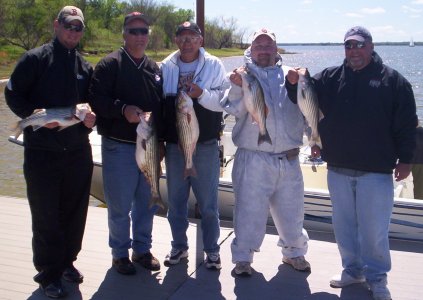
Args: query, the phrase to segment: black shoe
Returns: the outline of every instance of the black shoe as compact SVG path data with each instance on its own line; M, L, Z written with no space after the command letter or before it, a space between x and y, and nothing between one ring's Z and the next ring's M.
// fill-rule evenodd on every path
M156 271L160 270L160 263L157 258L154 257L151 252L146 252L148 253L140 254L139 255L135 253L132 254L132 261L140 264L145 268L149 270Z
M72 265L71 266L66 268L63 273L62 276L66 281L74 283L82 283L84 278L83 274L79 271Z
M123 257L125 258L113 259L112 261L112 265L117 271L118 272L125 275L134 275L136 272L135 266L133 264L129 259L128 257Z
M33 279L36 283L41 284L45 278L45 274L43 270L40 271L40 272L33 277Z
M64 289L60 280L57 280L49 284L44 287L42 285L40 286L45 295L50 298L62 298L66 296L68 294L67 293Z

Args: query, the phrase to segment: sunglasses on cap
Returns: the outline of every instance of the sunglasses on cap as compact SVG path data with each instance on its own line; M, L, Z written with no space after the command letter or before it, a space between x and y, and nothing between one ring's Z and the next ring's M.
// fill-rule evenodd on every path
M74 25L70 23L67 23L63 22L62 24L64 29L68 31L82 32L84 29L85 28L81 25Z
M353 43L349 41L348 41L344 43L344 47L349 50L354 48L361 49L365 47L366 46L365 42L359 42Z
M147 28L128 28L127 31L129 34L137 36L140 35L148 35L149 33L149 29Z

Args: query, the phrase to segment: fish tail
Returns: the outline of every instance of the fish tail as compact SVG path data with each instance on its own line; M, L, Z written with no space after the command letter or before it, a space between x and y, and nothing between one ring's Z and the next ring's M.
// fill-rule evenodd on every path
M9 130L13 132L14 132L15 138L17 138L21 135L23 130L22 129L20 125L20 122L19 121L9 126Z
M264 134L259 133L258 140L258 145L263 144L261 143L266 142L270 144L271 145L272 145L272 141L268 132L267 129L266 129Z
M184 179L188 178L189 176L193 177L197 177L197 173L195 168L193 164L191 168L186 168L184 171Z
M152 208L153 206L157 206L163 209L165 209L165 206L163 200L162 200L160 195L159 194L157 195L153 195L150 200L149 204L149 208Z

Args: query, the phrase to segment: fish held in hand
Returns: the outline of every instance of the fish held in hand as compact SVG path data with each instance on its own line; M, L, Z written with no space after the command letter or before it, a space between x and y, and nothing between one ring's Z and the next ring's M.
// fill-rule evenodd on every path
M196 146L199 135L199 126L197 118L194 110L193 101L184 91L180 91L177 98L176 107L176 126L178 137L179 145L184 155L185 163L184 178L187 178L189 176L196 176L196 171L193 162L193 156Z
M77 124L85 119L87 113L91 112L91 108L87 103L83 103L75 106L69 107L65 107L42 109L35 110L30 116L19 121L13 126L10 129L15 132L15 138L18 138L19 136L26 127L31 126L33 127L33 131L35 131L49 123L58 123L59 131L73 125Z
M321 144L320 137L318 130L318 122L323 118L322 114L319 109L318 104L317 94L309 73L306 68L301 68L297 69L299 76L297 91L297 103L308 124L311 129L311 135L309 139L309 146L312 147L316 145L322 148Z
M136 151L135 156L137 164L149 183L151 188L151 198L149 204L150 208L156 205L164 209L165 205L160 195L159 184L161 172L160 159L160 151L157 133L151 113L147 113L140 115L140 122L137 127Z
M258 145L259 145L265 142L272 144L272 141L269 135L266 125L266 121L267 113L268 109L265 103L264 94L263 90L257 78L256 78L250 73L245 69L239 72L242 78L242 83L243 97L246 108L249 113L252 117L253 121L258 125L259 130L258 141Z

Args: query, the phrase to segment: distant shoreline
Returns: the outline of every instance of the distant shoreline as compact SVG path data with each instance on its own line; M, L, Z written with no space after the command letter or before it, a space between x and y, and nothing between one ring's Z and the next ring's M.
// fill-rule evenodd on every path
M278 46L339 46L344 44L342 42L336 43L325 42L327 43L277 43ZM379 45L388 46L409 46L410 42L374 42L374 45L379 46ZM423 42L415 42L414 45L417 46L422 46Z

